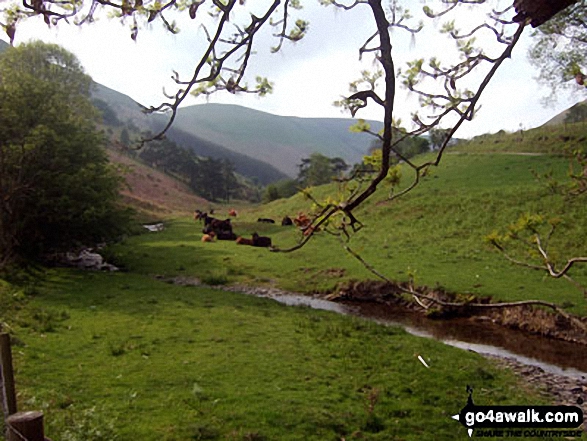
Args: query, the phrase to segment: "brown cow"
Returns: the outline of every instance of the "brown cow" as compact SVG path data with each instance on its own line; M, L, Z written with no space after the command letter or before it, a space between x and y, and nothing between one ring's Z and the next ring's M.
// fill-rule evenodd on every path
M215 233L212 231L208 234L204 234L201 239L202 242L213 242L215 237Z
M251 239L247 239L243 237L239 236L236 240L236 243L239 245L246 245L253 246L253 240Z
M303 213L299 213L297 217L293 219L294 224L299 228L303 228L308 226L311 222L311 220L308 216Z

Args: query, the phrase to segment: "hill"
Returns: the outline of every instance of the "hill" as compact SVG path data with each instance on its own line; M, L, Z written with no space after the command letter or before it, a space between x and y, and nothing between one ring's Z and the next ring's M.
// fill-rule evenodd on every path
M350 164L359 162L366 153L373 138L367 134L350 133L349 128L356 121L346 118L304 118L274 115L240 106L221 104L203 104L181 108L174 123L174 127L203 139L216 142L232 150L251 157L259 158L292 177L297 175L298 165L303 157L309 157L311 153L317 152L329 157L340 157ZM380 130L382 123L375 121L370 121L375 132Z
M452 149L462 152L529 154L542 154L563 155L574 149L584 147L587 139L587 127L584 123L551 124L528 130L509 133L502 130L494 134L486 134L475 137L468 141L462 142Z
M264 185L286 178L285 174L261 160L255 159L226 148L216 143L178 129L175 125L165 135L180 146L191 150L198 155L219 159L229 159L235 166L236 172L248 178L259 182ZM92 94L93 99L105 103L121 124L138 133L148 131L155 132L162 129L167 122L167 116L158 114L146 114L142 112L140 105L131 98L123 94L98 83L94 83ZM107 119L105 124L110 124ZM98 107L102 107L97 101Z
M262 185L267 185L274 182L288 178L286 174L264 161L234 151L215 143L205 140L178 128L174 125L166 132L166 137L181 146L192 151L198 156L209 157L216 159L228 159L234 166L236 172ZM151 122L151 127L154 131L162 129L168 120L163 121L163 116L155 114L155 118Z
M574 110L582 107L584 108L587 104L587 99L580 102L558 114L546 122L543 126L552 126L556 125L563 124L568 117ZM582 120L586 119L587 115L583 115Z
M546 219L563 219L548 245L560 264L570 257L584 255L587 241L586 209L580 201L571 201L556 191L568 178L569 160L561 155L564 148L583 143L587 135L587 128L578 123L573 133L568 125L567 135L540 128L525 134L523 143L517 134L486 135L479 140L459 145L448 151L438 167L433 169L415 190L391 203L386 202L388 191L384 186L355 213L365 226L349 244L367 260L392 280L407 281L410 275L415 276L417 285L441 286L452 292L486 296L505 301L535 299L565 303L575 312L586 314L587 306L583 293L570 283L545 277L544 273L513 265L486 243L485 238L494 231L507 231L508 226L527 213L541 214ZM338 240L324 233L301 250L291 254L285 276L280 282L286 289L331 292L339 282L355 279L375 278L339 246ZM279 218L311 210L311 203L300 194L291 198L275 201L251 212L241 214L238 220L251 223L236 231L246 236L260 227L253 222L259 217ZM281 248L292 246L299 238L299 232L276 229L264 231ZM320 202L339 194L335 184L313 189L313 197ZM270 265L278 265L275 257L255 273L257 278L272 278ZM574 268L572 276L581 283L587 283L587 267ZM411 174L406 166L402 170L402 185L408 185ZM516 250L519 260L531 259L527 251ZM413 158L416 164L431 158L425 156ZM299 259L301 263L295 265L293 259Z
M373 138L366 134L350 133L349 128L355 120L342 118L303 118L278 116L240 106L217 104L203 104L179 109L175 122L166 135L169 139L201 156L230 160L238 173L263 185L297 175L301 159L318 152L330 157L340 157L350 164L359 162L367 151ZM167 122L167 116L161 114L147 115L142 112L139 105L128 96L96 83L93 93L94 99L105 102L121 122L142 131L149 130L154 132L162 129ZM382 123L370 120L374 131L379 131Z
M168 175L145 165L110 147L107 152L111 162L116 164L120 174L126 182L121 192L125 202L137 210L141 219L147 221L178 216L179 215L191 215L194 209L208 206L208 202L204 199L194 195L187 185Z

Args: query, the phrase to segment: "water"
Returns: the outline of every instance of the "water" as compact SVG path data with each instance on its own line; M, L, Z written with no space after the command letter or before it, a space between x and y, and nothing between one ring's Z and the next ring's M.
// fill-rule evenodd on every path
M480 353L512 358L524 364L540 367L550 373L576 378L587 378L587 352L584 346L562 341L526 334L487 322L480 322L467 319L434 320L428 319L419 314L380 304L349 302L339 303L307 296L288 294L273 294L269 296L280 303L292 306L303 306L371 319L383 324L400 326L413 335L435 339L451 346Z

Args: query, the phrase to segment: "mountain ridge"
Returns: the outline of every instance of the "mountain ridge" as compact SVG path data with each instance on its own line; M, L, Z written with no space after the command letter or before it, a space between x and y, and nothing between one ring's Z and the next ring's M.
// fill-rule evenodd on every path
M263 157L265 161L292 177L296 175L302 158L307 157L316 152L331 157L340 157L349 163L359 162L368 151L372 137L364 133L351 133L348 128L356 122L351 118L312 118L276 115L242 106L230 104L208 103L183 107L179 109L174 123L175 127L204 139L214 141L232 150L251 156ZM376 132L382 128L382 123L377 121L368 121Z

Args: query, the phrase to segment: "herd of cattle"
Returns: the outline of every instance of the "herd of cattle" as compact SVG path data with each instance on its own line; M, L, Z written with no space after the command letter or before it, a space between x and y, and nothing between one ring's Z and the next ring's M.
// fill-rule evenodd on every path
M255 231L250 240L241 236L237 236L233 231L232 223L230 218L222 220L212 217L206 212L199 210L194 210L194 220L203 222L204 226L203 231L202 242L211 242L215 240L228 240L235 241L240 245L248 245L258 247L271 247L271 237L259 236ZM306 215L301 213L293 219L285 215L281 222L281 226L290 226L294 225L301 229L306 234L311 233L311 219ZM256 221L262 223L276 224L275 220L268 218L260 218ZM232 217L237 217L237 213L233 208L227 213ZM210 214L213 214L212 209Z

